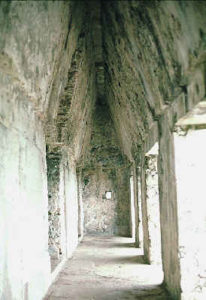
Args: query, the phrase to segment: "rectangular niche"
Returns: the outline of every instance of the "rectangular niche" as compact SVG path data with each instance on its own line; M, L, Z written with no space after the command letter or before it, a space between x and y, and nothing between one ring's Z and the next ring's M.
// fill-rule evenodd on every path
M110 191L106 191L105 193L105 197L107 200L111 200L112 198L112 192Z

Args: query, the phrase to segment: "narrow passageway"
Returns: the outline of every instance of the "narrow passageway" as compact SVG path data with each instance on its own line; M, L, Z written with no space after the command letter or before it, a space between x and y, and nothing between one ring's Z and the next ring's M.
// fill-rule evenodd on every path
M66 0L0 1L0 300L116 300L136 299L157 300L206 300L206 190L205 186L206 146L206 1L174 0L170 1L150 0L86 0L82 1Z
M166 293L160 285L162 280L162 272L158 266L152 266L144 263L144 261L141 249L135 248L133 244L134 240L130 238L97 236L86 236L83 241L78 247L72 259L68 260L66 264L55 283L51 287L48 294L44 300L74 299L78 300L85 299L91 300L102 299L137 299L160 300L169 299Z

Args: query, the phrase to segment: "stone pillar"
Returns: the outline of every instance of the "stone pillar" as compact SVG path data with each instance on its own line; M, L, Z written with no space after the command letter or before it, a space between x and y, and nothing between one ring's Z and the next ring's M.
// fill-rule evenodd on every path
M140 223L139 212L138 193L138 183L136 169L135 165L133 169L134 185L134 199L135 215L135 243L136 247L140 247L140 239L139 235L140 229L139 227Z
M78 201L77 186L77 182L76 167L74 159L73 160L72 156L69 157L66 153L65 156L65 160L64 173L65 179L64 183L65 193L65 202L66 224L66 239L67 247L66 245L67 253L67 257L71 257L78 244Z
M145 260L148 264L149 262L149 232L147 214L147 205L146 192L146 188L145 169L145 160L144 153L142 158L141 175L141 196L142 214L142 219L143 237L143 247Z
M83 205L82 192L83 194L82 185L82 171L80 170L78 170L77 174L77 178L78 196L78 235L79 239L82 239L83 237L83 230L84 218Z
M138 247L143 249L143 232L142 215L142 208L141 191L141 180L139 172L140 174L140 168L138 168L137 171L137 183L138 199L137 199L139 211L138 217L139 221L138 227L139 231L138 230L139 238L139 243Z
M158 155L148 153L145 158L145 170L146 176L145 174L146 184L146 191L147 213L148 226L149 240L149 260L151 264L162 265L161 258L161 245L160 222L160 217L159 198L158 175L157 163Z
M66 205L65 200L66 202L65 193L65 174L63 161L61 160L60 168L60 172L59 193L59 198L60 216L61 235L60 238L60 245L61 249L62 257L67 257L66 248Z
M178 215L179 233L179 247L181 276L181 286L182 294L181 299L187 300L191 299L200 300L206 299L206 231L206 129L199 130L181 131L179 134L174 132L176 170L177 184Z
M130 223L131 229L130 227L131 233L131 237L134 238L135 238L136 232L135 211L135 202L134 197L135 193L134 188L134 177L132 174L130 177Z
M173 129L170 128L170 123L169 112L165 110L165 114L160 117L159 122L159 157L158 161L159 179L159 188L160 210L161 235L162 241L162 259L164 275L164 281L167 288L170 293L174 299L179 299L180 293L180 271L178 253L178 235L177 212L176 183L174 164L174 150Z

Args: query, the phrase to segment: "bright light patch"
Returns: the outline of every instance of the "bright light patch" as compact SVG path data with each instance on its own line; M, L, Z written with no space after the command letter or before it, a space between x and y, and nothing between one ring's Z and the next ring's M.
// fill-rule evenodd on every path
M184 299L189 299L189 294L192 299L206 299L206 259L205 261L206 246L205 242L206 238L206 186L205 182L206 174L206 129L201 130L190 130L183 135L174 134L175 154L175 162L177 189L178 218L179 236L179 251L181 271L181 287L184 295L186 295Z
M112 197L112 192L110 191L108 191L105 193L106 199L110 200Z

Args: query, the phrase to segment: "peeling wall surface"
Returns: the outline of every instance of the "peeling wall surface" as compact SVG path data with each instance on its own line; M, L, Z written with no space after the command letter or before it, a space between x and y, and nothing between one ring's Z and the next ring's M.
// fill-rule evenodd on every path
M48 189L48 212L49 218L48 216L49 224L49 251L51 256L58 258L59 256L62 252L60 241L61 233L61 221L60 216L62 212L60 206L61 206L59 196L60 171L60 157L47 154L47 167Z
M69 10L69 4L64 2L60 5L54 2L44 2L38 3L34 1L27 2L2 2L0 6L1 37L0 42L0 66L1 70L0 77L0 120L1 142L0 154L1 158L0 173L1 180L0 223L1 248L0 261L0 299L42 299L48 287L50 280L50 264L48 252L48 235L47 184L44 125L41 119L41 113L47 100L47 94L56 60L65 38L68 21L68 14L64 12Z
M0 174L1 179L0 220L1 249L0 258L0 299L42 299L46 292L51 281L51 271L48 247L52 238L58 246L58 252L63 251L65 255L71 256L72 252L77 244L78 235L76 231L70 232L71 228L76 228L78 209L76 205L76 174L75 165L71 166L64 161L64 167L61 166L61 174L51 179L51 172L56 172L46 159L46 142L50 152L57 156L63 152L57 143L63 142L68 149L66 153L70 152L69 161L73 161L82 150L84 142L89 138L89 128L84 125L90 120L93 102L91 94L92 78L91 65L88 57L84 38L80 36L82 29L82 23L87 14L84 5L76 5L68 1L44 1L14 2L0 2L0 21L1 25L0 46L0 121L1 143L0 153L1 157ZM61 98L68 103L66 110L76 102L76 97L81 108L75 106L71 115L73 119L69 118L76 131L70 129L70 142L57 137L56 132L61 130L59 112L62 106L58 104ZM67 88L67 77L74 73L74 62L79 52L83 51L82 57L75 68L75 77L70 85L70 96L63 95L63 91ZM57 201L63 211L65 203L69 203L67 207L68 221L66 226L62 217L59 221ZM49 213L54 219L48 218L48 193L49 195ZM70 205L75 213L70 219ZM48 230L56 226L54 235ZM90 104L85 107L85 96ZM91 75L85 75L86 68ZM63 127L71 125L64 123ZM87 45L91 44L87 38ZM73 147L77 143L79 147ZM62 174L63 167L65 175Z
M27 289L30 299L41 299L48 287L49 281L50 265L48 253L48 227L46 163L44 153L45 147L43 131L41 127L41 123L35 116L30 105L19 91L20 100L16 99L11 103L8 112L13 112L13 116L12 124L5 126L1 123L0 127L1 135L1 169L0 173L1 183L0 191L1 195L0 210L0 229L1 241L0 270L1 284L0 295L1 299L22 299L25 292ZM1 90L1 99L8 99L12 100L12 95ZM6 114L5 121L8 121L8 114ZM8 145L12 146L8 152L7 149Z
M141 158L149 149L147 148L155 121L158 121L158 133L156 143L159 139L160 146L159 167L160 211L162 242L162 253L165 285L175 299L181 297L180 280L181 275L178 252L178 225L174 155L173 130L175 122L197 103L205 98L205 51L206 47L205 40L205 20L206 4L202 1L105 1L102 2L103 42L105 62L105 86L112 117L124 153L142 167ZM141 186L143 198L145 191L144 181ZM143 227L144 234L147 234L147 222ZM143 175L141 180L145 180Z
M128 160L122 154L119 147L113 123L111 119L107 105L102 101L97 107L94 113L94 118L91 136L91 141L89 151L85 160L83 171L83 197L85 233L130 236L130 202L129 181L130 169ZM106 192L111 192L111 199L107 199Z
M129 182L129 174L128 170L120 171L114 169L110 170L105 170L100 168L93 173L86 173L84 179L86 184L85 184L83 192L84 215L85 229L85 233L90 234L103 234L110 235L131 236L130 221L130 211ZM106 199L106 194L108 191L111 192L111 199Z
M99 233L111 235L115 233L116 213L117 200L113 181L108 177L109 173L99 169L93 174L87 174L85 178L84 177L85 185L83 195L84 211L85 233L92 234L97 234ZM106 191L111 191L112 194L111 199L106 199Z
M197 105L205 100L206 74L206 1L101 1L0 1L0 220L0 300L41 300L58 272L58 268L51 268L51 257L63 262L72 255L83 232L88 233L130 236L131 232L130 191L130 178L133 169L138 170L134 180L136 204L136 215L141 207L144 246L149 239L149 226L147 218L147 190L144 165L145 155L155 143L159 143L158 160L158 177L162 259L165 286L173 299L205 299L204 263L202 258L205 251L201 238L204 234L203 226L198 234L194 234L197 219L191 219L191 227L184 225L190 215L189 204L192 184L183 193L179 185L188 183L180 169L185 163L188 174L196 165L197 176L203 170L195 155L190 154L195 166L189 164L190 158L186 155L181 156L177 144L182 138L173 136L177 122ZM194 187L201 191L196 205L201 208L204 198L204 190L191 175ZM189 244L184 241L184 231L191 234L194 245L189 250ZM193 212L201 215L201 221L204 217L196 207ZM111 199L106 199L106 192L112 192ZM177 167L176 156L182 160ZM145 246L145 258L150 256ZM203 147L198 143L200 154ZM186 144L181 148L187 152ZM188 134L188 141L194 138ZM205 128L205 120L200 127ZM192 282L189 289L187 282ZM203 176L198 182L202 184ZM204 137L200 134L202 142Z
M103 43L105 59L105 71L106 93L115 125L121 138L123 148L126 154L135 156L136 148L139 144L143 144L148 133L154 121L161 113L164 109L166 105L170 106L175 99L184 91L184 86L190 90L191 94L194 93L191 100L191 104L204 96L204 81L201 77L201 66L194 70L198 60L202 61L205 49L205 21L203 17L206 9L204 2L200 1L195 2L191 1L105 1L102 3L103 19ZM191 78L190 70L199 74L195 78ZM198 96L196 90L191 87L195 85L195 81L198 86Z

